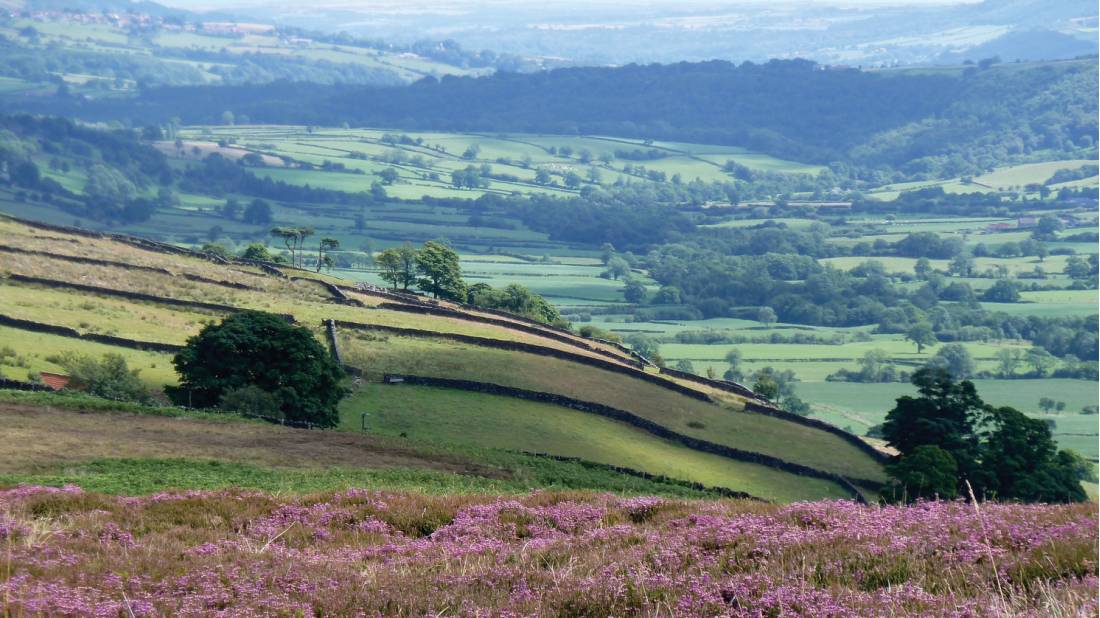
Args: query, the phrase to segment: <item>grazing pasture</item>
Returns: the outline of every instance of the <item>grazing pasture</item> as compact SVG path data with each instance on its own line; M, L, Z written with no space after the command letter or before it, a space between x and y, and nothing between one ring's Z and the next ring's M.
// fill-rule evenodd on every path
M438 444L454 443L476 447L551 453L593 461L744 492L768 500L786 502L816 495L821 498L848 496L838 486L828 481L798 476L763 466L731 460L717 455L698 452L659 438L623 423L562 407L492 395L420 386L371 384L341 404L344 426L353 429L361 428L365 412L367 431L372 434L403 437Z

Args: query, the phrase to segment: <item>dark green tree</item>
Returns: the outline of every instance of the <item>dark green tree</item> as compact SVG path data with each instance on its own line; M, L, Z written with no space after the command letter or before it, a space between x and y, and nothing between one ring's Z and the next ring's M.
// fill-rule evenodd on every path
M1019 288L1016 283L1008 280L1003 279L998 281L992 286L982 295L981 300L988 302L1011 303L1019 302L1020 298Z
M272 209L269 203L264 200L257 198L252 201L244 210L242 218L243 222L254 225L265 225L270 224L273 219Z
M983 465L991 480L990 487L999 499L1009 499L1030 502L1072 502L1083 501L1087 498L1080 484L1079 462L1067 451L1058 452L1048 424L1038 419L1033 419L1010 407L1002 407L991 411L991 426L983 453Z
M918 388L919 397L904 396L897 399L895 407L888 412L882 431L887 443L905 455L924 445L937 446L950 454L955 461L962 479L970 479L978 492L979 441L974 429L984 418L985 406L970 381L955 382L947 371L939 368L922 368L914 373L910 381Z
M320 272L321 268L326 265L327 252L334 250L339 248L340 244L338 239L330 238L321 238L319 243L317 264L316 267L316 272Z
M647 294L647 288L641 283L633 279L628 281L622 291L625 299L628 303L637 304L645 302Z
M273 258L266 246L261 243L250 243L241 253L242 259L261 261L273 261Z
M312 423L324 427L335 427L339 420L337 404L349 391L341 384L344 372L308 329L290 324L283 317L263 312L248 311L229 316L219 324L209 324L189 340L172 361L180 377L180 386L165 389L174 402L199 407L217 407L227 393L253 385L269 394L277 401L280 412L289 421Z
M416 259L417 251L408 242L397 248L388 248L383 251L375 258L375 262L381 270L380 277L392 285L395 292L399 288L407 291L411 285L416 282Z
M968 379L975 373L975 365L973 359L963 344L951 343L942 347L929 362L927 366L945 369L955 380Z
M935 345L937 343L937 339L931 325L926 322L918 322L908 329L906 333L905 338L916 345L918 354L922 353L924 347Z
M437 241L428 241L416 254L416 270L421 277L416 281L419 288L430 293L436 298L441 298L449 300L462 301L466 299L465 285L462 279L458 254L444 243Z
M888 472L898 482L902 495L894 498L910 501L922 498L934 498L951 499L957 495L957 477L958 467L952 455L938 446L930 445L917 446L912 452L904 455L888 466Z

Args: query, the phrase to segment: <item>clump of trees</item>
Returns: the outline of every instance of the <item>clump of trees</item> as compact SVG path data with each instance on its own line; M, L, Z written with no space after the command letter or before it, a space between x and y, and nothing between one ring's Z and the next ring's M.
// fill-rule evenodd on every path
M180 378L180 384L165 391L176 404L213 408L218 407L251 413L269 411L260 415L273 415L291 422L301 422L323 427L334 427L340 422L336 404L349 392L341 383L345 373L308 329L290 324L284 317L264 312L248 311L230 316L218 324L210 324L188 340L186 345L172 360Z
M98 359L92 356L69 351L55 357L48 359L64 368L73 384L91 395L119 401L131 401L141 403L149 403L152 399L151 394L139 377L140 368L131 369L122 355L115 353L107 353Z
M540 295L519 284L512 284L502 289L496 289L484 283L469 285L462 278L459 255L443 241L428 241L418 249L408 243L382 251L374 260L382 279L391 285L394 291L409 291L412 286L437 298L492 309L503 310L541 322L564 327L568 326L556 308Z
M567 325L557 309L542 296L519 284L511 284L501 289L495 289L484 283L478 283L470 286L467 291L467 302L475 306L506 311L548 324L563 326Z
M900 500L965 497L972 490L977 497L1030 502L1073 502L1087 499L1079 481L1091 473L1090 464L1072 451L1057 450L1049 425L1041 420L1032 419L1012 407L995 407L983 402L970 380L956 381L946 369L925 367L914 373L912 381L920 395L900 397L881 428L882 437L901 453L887 469L896 482L891 497Z
M394 290L408 291L413 285L437 298L461 302L466 300L467 292L466 285L462 278L458 253L442 241L428 241L418 250L408 243L400 247L385 249L374 260L379 269L381 278L392 285Z
M809 405L798 397L794 383L798 380L793 370L777 370L769 366L761 369L754 373L752 389L756 394L776 403L779 407L789 412L803 416L809 415L810 411Z

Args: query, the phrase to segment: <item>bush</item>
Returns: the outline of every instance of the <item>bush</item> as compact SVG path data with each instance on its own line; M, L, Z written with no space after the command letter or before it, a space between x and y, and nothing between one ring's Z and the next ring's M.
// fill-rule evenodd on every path
M263 312L247 311L228 317L219 324L206 325L198 335L189 339L185 347L172 361L181 377L181 386L165 389L176 403L192 402L196 407L216 407L230 392L252 386L268 393L276 400L278 409L287 420L332 427L338 424L337 404L349 391L340 384L344 372L307 328L290 325L283 317ZM250 398L239 392L230 398L231 403L256 405L260 398L252 392Z
M130 370L124 357L115 353L105 353L100 361L89 355L67 352L52 360L65 369L74 384L89 394L109 399L142 403L148 403L152 396L138 377L139 369Z

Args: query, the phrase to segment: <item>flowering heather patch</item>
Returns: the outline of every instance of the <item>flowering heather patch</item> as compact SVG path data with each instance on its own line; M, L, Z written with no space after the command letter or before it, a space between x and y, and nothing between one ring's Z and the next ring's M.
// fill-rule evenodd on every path
M666 616L720 615L737 616L1095 616L1097 612L1097 516L1094 504L1053 506L983 504L980 514L965 502L919 504L911 507L869 507L847 502L818 502L779 506L743 501L684 501L577 493L538 493L508 500L489 496L436 496L356 490L300 497L280 497L248 491L190 491L131 498L91 494L70 485L64 488L25 487L0 491L0 597L8 615L146 616L259 615Z

